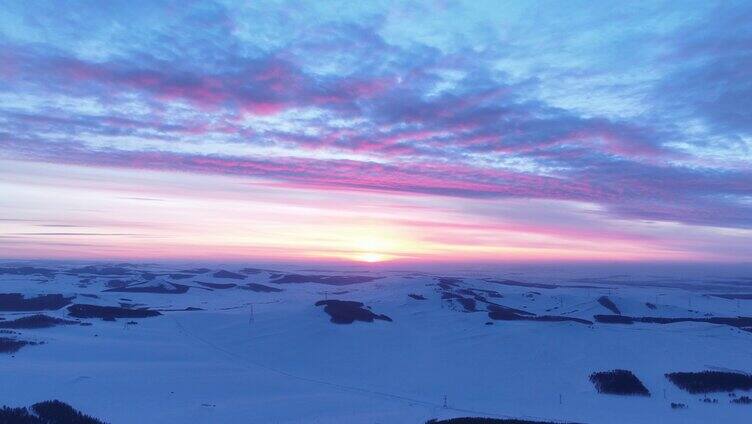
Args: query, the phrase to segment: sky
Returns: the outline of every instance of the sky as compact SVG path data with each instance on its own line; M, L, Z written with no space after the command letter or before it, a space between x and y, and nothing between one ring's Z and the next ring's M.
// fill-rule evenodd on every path
M54 2L9 0L0 10L0 257L71 259L180 259L285 261L518 262L555 261L752 262L752 24L752 3L743 1L610 2L574 1L165 1L86 1Z

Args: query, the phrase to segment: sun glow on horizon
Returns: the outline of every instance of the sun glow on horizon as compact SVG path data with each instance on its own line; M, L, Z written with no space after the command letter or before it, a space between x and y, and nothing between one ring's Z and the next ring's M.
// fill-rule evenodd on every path
M750 231L695 230L684 224L635 223L611 219L599 214L585 214L595 205L557 201L503 199L465 202L461 211L434 198L407 198L388 194L328 192L299 188L285 188L285 195L260 185L249 185L245 179L226 176L198 176L160 171L113 170L49 164L41 176L35 164L0 162L0 190L16 201L31 205L44 204L54 190L58 202L56 208L40 209L19 219L0 219L0 232L11 237L0 240L7 258L91 258L133 260L143 259L317 261L348 262L366 264L432 262L566 261L729 260L727 247L717 245L724 240L726 246L752 236ZM62 216L59 210L76 211L76 217ZM695 246L688 250L675 246ZM346 208L343 204L362 206ZM740 253L749 256L749 249ZM229 215L228 210L240 211Z
M370 263L374 263L386 261L392 258L383 254L372 252L365 252L355 256L353 259L357 261Z
M372 228L358 230L369 235L365 236L361 235L354 238L352 245L353 255L347 255L349 259L359 262L374 263L388 261L397 258L396 253L404 251L408 251L418 248L407 241L404 236L385 225L377 226L383 234L380 236L373 235L376 231ZM390 236L384 236L387 232Z

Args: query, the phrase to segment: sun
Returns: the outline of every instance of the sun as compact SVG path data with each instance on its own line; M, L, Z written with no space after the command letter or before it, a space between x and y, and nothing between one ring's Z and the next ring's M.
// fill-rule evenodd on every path
M389 259L388 256L381 254L373 252L365 252L357 255L354 259L362 262L373 263L385 261Z

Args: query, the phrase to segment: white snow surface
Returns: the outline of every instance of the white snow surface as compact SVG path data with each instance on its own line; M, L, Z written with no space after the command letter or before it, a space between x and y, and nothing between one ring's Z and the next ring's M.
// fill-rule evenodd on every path
M71 303L119 306L120 301L164 311L159 317L111 320L80 319L93 325L12 330L18 333L0 335L44 343L24 347L14 354L0 353L0 400L7 406L27 406L43 400L59 399L92 416L111 423L422 423L430 419L471 416L587 423L751 423L752 406L731 404L728 393L708 394L719 403L701 402L705 395L692 395L671 384L663 374L676 371L729 370L752 373L752 332L725 325L691 322L668 324L619 324L490 320L484 302L477 302L477 312L467 312L455 301L441 299L442 292L471 288L496 291L503 296L486 300L536 314L572 317L594 321L593 314L612 314L596 300L607 295L624 315L669 317L752 316L752 300L723 299L715 294L752 293L751 275L682 277L659 275L606 275L585 277L559 274L531 275L466 270L440 273L380 270L266 270L245 274L238 265L212 266L211 271L179 279L170 277L186 267L171 265L108 265L127 271L123 276L69 271L82 264L0 263L0 269L34 266L55 271L50 275L17 275L0 272L0 293L59 294L74 297ZM599 395L588 378L592 372L627 368L651 391L651 397ZM393 320L335 324L316 302L325 299L356 300ZM337 286L315 283L277 284L272 281L289 273L304 275L373 276L375 281ZM133 287L177 284L190 286L184 294L111 292L112 279ZM235 288L209 290L198 283L255 283L283 290L269 293ZM0 311L5 321L39 313L72 320L66 308L38 312ZM531 287L494 283L506 279L527 283L553 284L557 287ZM437 285L441 276L462 279L448 291ZM217 278L212 275L221 269L245 275L244 279ZM688 409L673 410L670 402L685 403ZM189 307L202 308L198 311L170 311ZM415 300L407 294L423 295L427 300Z

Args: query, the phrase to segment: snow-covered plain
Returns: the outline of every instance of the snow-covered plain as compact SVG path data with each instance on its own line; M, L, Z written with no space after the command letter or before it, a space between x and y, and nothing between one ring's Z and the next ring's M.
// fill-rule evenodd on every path
M623 315L692 318L752 316L752 300L719 297L752 293L752 278L748 275L575 275L472 271L419 272L371 269L340 271L301 269L244 269L236 264L194 270L168 265L32 263L0 263L0 293L23 293L27 298L47 294L63 294L74 304L145 307L162 311L161 317L78 320L92 325L67 325L35 329L19 329L3 336L44 343L26 346L14 353L0 353L0 398L6 406L26 406L42 400L58 399L110 423L422 423L429 419L468 416L506 417L587 423L743 423L752 421L752 406L732 404L727 393L709 394L717 403L701 402L705 395L690 395L670 383L663 374L676 371L727 370L752 373L752 332L738 327L701 322L612 324L594 322L594 315L614 313L597 301L607 296ZM588 378L591 373L613 369L630 369L653 394L649 397L598 394ZM336 325L317 302L326 299L362 301L374 314L384 314L392 319ZM539 316L571 317L595 323L489 319L488 302ZM3 322L39 313L70 320L68 305L52 311L0 311ZM473 299L476 311L468 311L457 298ZM132 292L146 287L175 293ZM353 276L373 277L372 281L353 283ZM687 404L687 409L671 409L671 402Z

